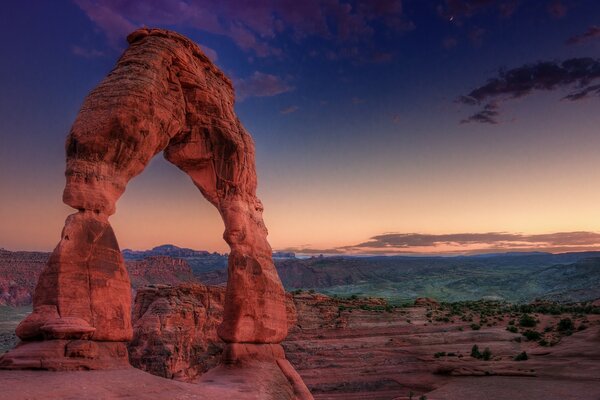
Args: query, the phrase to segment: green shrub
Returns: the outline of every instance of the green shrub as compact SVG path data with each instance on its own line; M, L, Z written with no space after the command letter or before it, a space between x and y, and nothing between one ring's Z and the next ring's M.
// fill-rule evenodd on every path
M514 360L517 361L524 361L528 359L528 356L526 352L524 351L514 357Z
M480 359L482 356L477 345L473 345L471 351L471 357L478 359Z
M488 361L491 359L492 355L492 353L490 349L486 347L481 355L481 358L486 361Z
M474 323L470 325L471 329L474 330L478 330L480 329L480 325Z
M530 315L528 314L523 314L520 319L519 321L519 325L523 327L535 327L537 323L536 319Z
M542 336L539 332L532 330L528 330L522 334L529 340L532 341L539 340Z
M575 327L573 322L570 318L566 318L560 320L557 326L558 331L560 332L573 331Z
M446 352L436 352L434 355L435 358L439 358L445 356L446 356Z
M519 332L517 327L513 325L509 325L506 329L507 330L510 332L515 333Z

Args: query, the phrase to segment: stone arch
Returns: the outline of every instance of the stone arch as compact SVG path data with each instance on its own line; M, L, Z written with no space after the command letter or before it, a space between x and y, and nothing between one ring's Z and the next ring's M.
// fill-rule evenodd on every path
M101 354L86 361L72 361L73 365L98 369L105 360L126 358L125 342L132 338L130 283L115 235L108 220L131 178L141 173L153 157L163 150L165 158L187 174L208 201L218 209L225 226L224 238L230 247L224 319L217 333L225 342L247 344L249 346L267 345L267 352L277 359L282 350L271 345L281 342L287 334L285 293L272 261L271 249L262 215L263 207L256 195L255 144L234 113L234 91L230 80L210 62L194 42L174 32L159 29L139 29L127 37L130 45L109 75L86 98L66 140L67 168L63 201L79 211L67 217L60 241L42 274L34 295L34 312L18 326L17 335L26 342L43 343L43 352ZM265 346L259 350L230 345L227 356L235 358L242 354L264 354ZM32 347L18 362L30 367L40 362L40 351ZM41 366L61 370L65 360ZM13 353L13 361L20 358L18 352ZM84 346L69 350L69 346Z

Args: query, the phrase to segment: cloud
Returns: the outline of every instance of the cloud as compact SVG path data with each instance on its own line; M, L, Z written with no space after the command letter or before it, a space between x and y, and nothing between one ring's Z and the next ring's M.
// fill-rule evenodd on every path
M235 85L238 99L243 100L249 97L266 97L273 96L292 91L294 87L290 85L280 78L274 75L263 73L256 70L251 76L245 79L237 79Z
M280 113L285 115L286 114L290 114L295 112L299 110L299 107L295 105L293 105L288 107L287 107L280 110Z
M357 105L362 104L365 102L365 99L355 96L351 98L351 101L353 105Z
M114 6L114 2L104 2L93 0L73 0L86 14L90 20L98 26L106 35L110 45L114 47L121 47L125 45L126 35L133 31L137 26L120 13Z
M548 5L547 10L550 15L555 18L561 18L565 16L567 12L567 7L559 0L554 0Z
M446 49L448 50L453 48L457 46L458 42L456 38L452 37L445 37L442 41L442 46Z
M318 249L307 245L286 250L299 253L314 254L322 253L333 254L345 253L350 254L469 254L496 252L523 251L537 251L556 252L600 250L600 233L587 231L577 231L573 232L560 232L544 234L530 234L499 232L470 233L433 234L411 233L389 233L373 236L367 241L353 245L324 249Z
M497 112L498 107L497 103L487 103L482 110L470 116L465 119L461 120L461 124L474 122L492 124L497 124L496 118L499 114L498 110Z
M73 0L104 33L112 44L124 42L125 35L140 26L163 26L192 28L213 34L228 37L244 51L252 52L258 57L277 56L283 53L276 43L283 34L297 42L312 36L318 36L336 44L353 42L370 43L376 28L391 32L405 30L411 26L404 16L401 0L373 0L351 4L342 0L304 0L300 2L289 0L259 0L248 2L241 2L237 0L198 0L192 1L170 0L125 1L121 0Z
M74 44L71 48L72 53L77 56L84 58L90 59L95 58L102 57L106 54L104 52L94 49L88 49L75 45Z
M499 12L500 16L505 17L511 16L515 11L518 6L519 0L445 0L443 4L438 7L438 14L443 18L458 23L463 19L472 17L477 14L490 11L490 10Z
M484 105L480 111L461 121L462 122L498 123L499 107L500 103L512 99L524 97L535 91L571 90L563 99L574 101L600 95L600 88L592 82L600 78L600 59L586 58L573 58L560 62L540 62L533 64L527 64L520 67L508 70L500 70L497 77L491 78L483 85L473 90L465 96L460 96L457 102L468 105Z
M216 63L218 60L218 53L213 49L207 46L203 45L200 46L205 55L214 63Z
M570 38L566 42L566 44L571 45L578 45L595 39L600 38L600 26L594 25L590 27L585 32L579 35L576 35Z
M384 248L388 247L399 248L424 247L434 247L443 244L461 245L484 244L499 246L516 245L521 246L525 244L543 246L600 245L600 233L583 231L576 232L562 232L546 234L538 234L528 235L517 233L496 232L476 233L434 234L402 233L391 233L374 236L369 241L352 246L349 248Z

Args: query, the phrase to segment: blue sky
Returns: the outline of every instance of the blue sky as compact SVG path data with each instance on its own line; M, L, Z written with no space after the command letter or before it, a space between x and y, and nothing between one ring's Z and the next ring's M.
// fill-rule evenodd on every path
M107 74L126 45L125 35L140 25L174 29L198 42L221 69L233 79L237 93L236 112L256 141L260 196L265 204L265 215L273 247L321 250L351 246L387 232L442 234L469 232L518 232L530 234L598 230L600 191L590 186L600 178L596 166L600 150L597 73L600 44L600 3L593 1L396 0L356 1L329 0L285 1L42 1L7 1L0 16L3 58L0 64L0 184L2 188L0 248L51 249L69 209L61 203L64 163L64 139L85 95ZM217 213L195 192L185 176L159 158L128 189L113 220L122 247L142 248L167 242L213 250L226 250ZM480 87L478 104L457 101ZM590 93L575 102L563 98L587 87ZM574 70L564 61L585 59L592 63ZM460 122L487 109L492 118ZM536 66L538 62L548 63L552 71Z

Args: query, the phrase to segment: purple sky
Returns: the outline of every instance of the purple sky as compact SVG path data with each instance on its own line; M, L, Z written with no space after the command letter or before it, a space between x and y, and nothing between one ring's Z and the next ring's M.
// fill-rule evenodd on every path
M61 204L64 166L64 139L84 97L110 70L126 45L125 36L140 25L175 29L199 43L210 58L234 80L237 96L236 112L256 141L260 191L272 247L361 252L365 242L390 251L466 251L498 248L597 248L595 232L600 230L599 162L600 158L600 3L594 0L495 0L247 1L116 0L30 1L6 0L0 18L2 41L0 112L0 248L49 250L56 244L64 219L72 210ZM145 248L164 243L222 251L228 249L221 238L222 224L216 211L199 194L184 175L158 157L144 173L130 184L112 221L122 247ZM465 234L483 236L483 242L429 240L427 246L398 244L397 238ZM532 240L557 232L560 243ZM513 235L510 240L493 241L489 233ZM581 234L593 242L581 244Z

